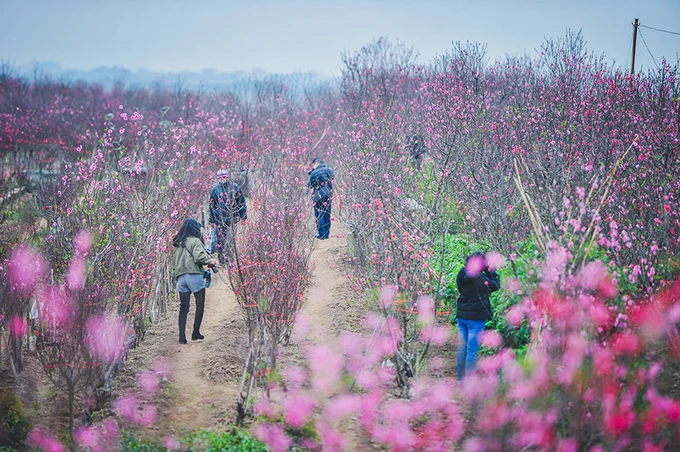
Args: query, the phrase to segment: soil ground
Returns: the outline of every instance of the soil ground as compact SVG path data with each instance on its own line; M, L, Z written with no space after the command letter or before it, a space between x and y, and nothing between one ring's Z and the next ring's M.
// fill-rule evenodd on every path
M140 437L157 440L169 435L174 436L193 430L225 430L236 419L236 404L242 369L247 352L247 340L244 321L231 288L221 278L213 277L211 287L207 289L205 313L201 329L205 341L179 345L177 321L179 306L176 296L170 303L168 316L149 328L142 343L130 352L117 375L110 401L124 394L133 394L141 404L153 404L157 409L155 422L149 427L138 431ZM338 221L334 221L330 240L316 241L311 257L313 271L302 312L307 327L304 336L297 330L289 344L281 349L278 366L303 365L304 348L307 344L332 345L341 331L358 329L365 311L362 297L352 289L347 277L346 256L346 228ZM64 438L68 419L63 415L64 399L45 379L36 360L27 356L28 367L20 392L36 423L51 431L55 436ZM167 376L162 382L159 390L152 394L144 392L137 382L142 371L154 371ZM110 403L94 414L96 422L114 414ZM190 332L193 321L194 300L193 296L186 330Z
M236 420L236 405L241 374L247 351L245 324L233 293L228 285L218 277L213 277L212 286L207 289L205 313L201 330L205 337L205 341L179 345L177 322L179 303L176 297L170 302L168 317L149 328L141 345L131 351L116 377L110 401L128 393L133 394L141 404L153 404L157 409L155 421L150 427L138 430L138 435L144 439L160 440L167 436L180 436L184 433L198 429L224 431ZM338 221L334 221L330 240L316 241L311 256L313 271L301 315L307 327L302 335L297 329L287 346L282 347L277 366L282 369L290 365L304 365L304 350L307 345L333 345L341 331L359 331L366 311L365 298L351 288L346 261L346 228ZM46 428L59 438L65 438L68 422L64 413L65 399L43 376L39 363L29 357L27 375L18 391L36 423ZM160 390L152 394L146 393L138 385L138 377L144 371L156 371L168 377L162 381ZM353 449L373 448L366 436L349 425L348 430L357 432L349 435ZM453 374L451 364L455 365L451 350L440 350L446 364L438 373L443 377ZM105 408L95 413L95 422L114 415L110 402ZM193 297L186 329L190 332L193 319L194 302ZM134 425L124 425L128 428L135 429Z

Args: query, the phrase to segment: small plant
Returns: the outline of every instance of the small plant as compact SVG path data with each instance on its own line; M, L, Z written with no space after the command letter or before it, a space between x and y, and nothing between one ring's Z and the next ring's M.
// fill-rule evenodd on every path
M266 452L267 448L264 444L245 431L234 428L228 431L219 432L200 430L189 433L183 437L176 439L167 437L160 443L149 440L142 440L133 431L122 431L120 439L120 450L126 452L151 452L171 450L179 450L195 452Z
M21 401L15 393L11 391L3 391L0 395L0 446L9 446L16 447L24 445L27 439L31 426L31 422L24 412Z
M217 432L199 431L191 434L186 439L187 450L192 451L219 452L263 452L267 451L266 446L261 442L249 434L241 430L235 428L226 432Z
M120 449L125 452L156 452L165 451L167 448L148 440L140 440L133 432L125 431L121 434L120 445Z

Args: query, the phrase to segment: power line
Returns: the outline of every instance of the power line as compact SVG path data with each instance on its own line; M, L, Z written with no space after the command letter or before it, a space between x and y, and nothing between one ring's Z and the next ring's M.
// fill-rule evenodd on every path
M652 30L666 33L680 36L680 32L668 31L669 30L660 29L644 25L640 24L639 27L642 27L647 28Z
M653 61L657 68L658 70L659 66L658 63L656 61L655 57L654 57L646 43L646 41L640 29L638 32L640 35L645 46Z

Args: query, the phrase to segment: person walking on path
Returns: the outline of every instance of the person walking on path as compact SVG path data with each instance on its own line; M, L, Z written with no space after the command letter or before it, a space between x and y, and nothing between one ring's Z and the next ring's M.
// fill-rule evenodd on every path
M476 251L466 259L465 266L459 271L456 281L459 294L457 301L457 322L459 338L459 346L457 354L457 373L459 382L466 374L474 370L476 366L480 338L485 326L485 322L492 319L492 311L489 297L491 293L500 290L500 277L494 270L489 268L485 254Z
M332 169L326 166L323 160L317 157L312 160L312 169L308 171L309 177L308 187L312 189L312 200L314 203L314 211L317 227L317 233L316 238L322 240L328 239L330 235L331 221L331 210L333 191L332 181L334 177L334 173Z
M200 223L194 219L187 219L173 239L173 267L174 275L177 280L177 289L179 293L180 304L179 321L179 344L187 344L185 332L187 317L189 310L191 293L195 294L196 310L191 340L196 341L203 340L204 336L200 333L200 329L204 312L205 300L205 286L203 265L214 265L218 262L208 254L205 248Z
M223 265L233 259L233 248L235 239L236 227L238 222L247 218L247 207L245 198L239 185L229 179L229 171L225 169L220 169L216 174L218 182L211 190L209 204L209 220L214 232L212 236L218 256L219 265Z

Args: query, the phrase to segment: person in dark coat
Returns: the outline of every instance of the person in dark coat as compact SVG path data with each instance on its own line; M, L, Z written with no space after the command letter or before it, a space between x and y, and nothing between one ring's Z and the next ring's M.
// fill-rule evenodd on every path
M459 336L459 345L457 357L458 380L462 380L467 373L475 370L480 337L485 327L485 321L493 319L492 310L489 297L491 293L500 290L500 277L495 271L489 268L485 254L477 252L469 256L466 260L465 266L458 273L456 283L460 294L457 300L457 321Z
M195 294L196 310L191 341L201 341L205 337L199 332L204 312L205 298L204 265L216 265L216 260L212 259L205 249L200 223L194 219L187 219L173 239L173 267L174 275L177 281L177 289L179 293L180 304L179 319L179 344L187 344L185 333L187 316L189 311L191 293Z
M425 147L423 141L423 139L420 135L416 134L408 137L407 140L407 146L409 153L410 158L413 160L416 170L420 170L424 153L425 155Z
M331 208L333 192L333 188L332 181L334 177L334 173L332 169L326 166L323 160L317 157L312 160L312 169L308 171L309 177L308 187L312 189L312 199L314 203L314 211L317 227L317 233L316 238L322 240L330 238L331 216Z
M220 169L217 173L218 184L213 187L210 194L209 207L209 221L214 231L213 237L218 255L219 264L223 265L233 257L233 249L236 231L236 226L238 222L247 218L247 207L245 198L239 185L230 180L228 170L224 169Z

